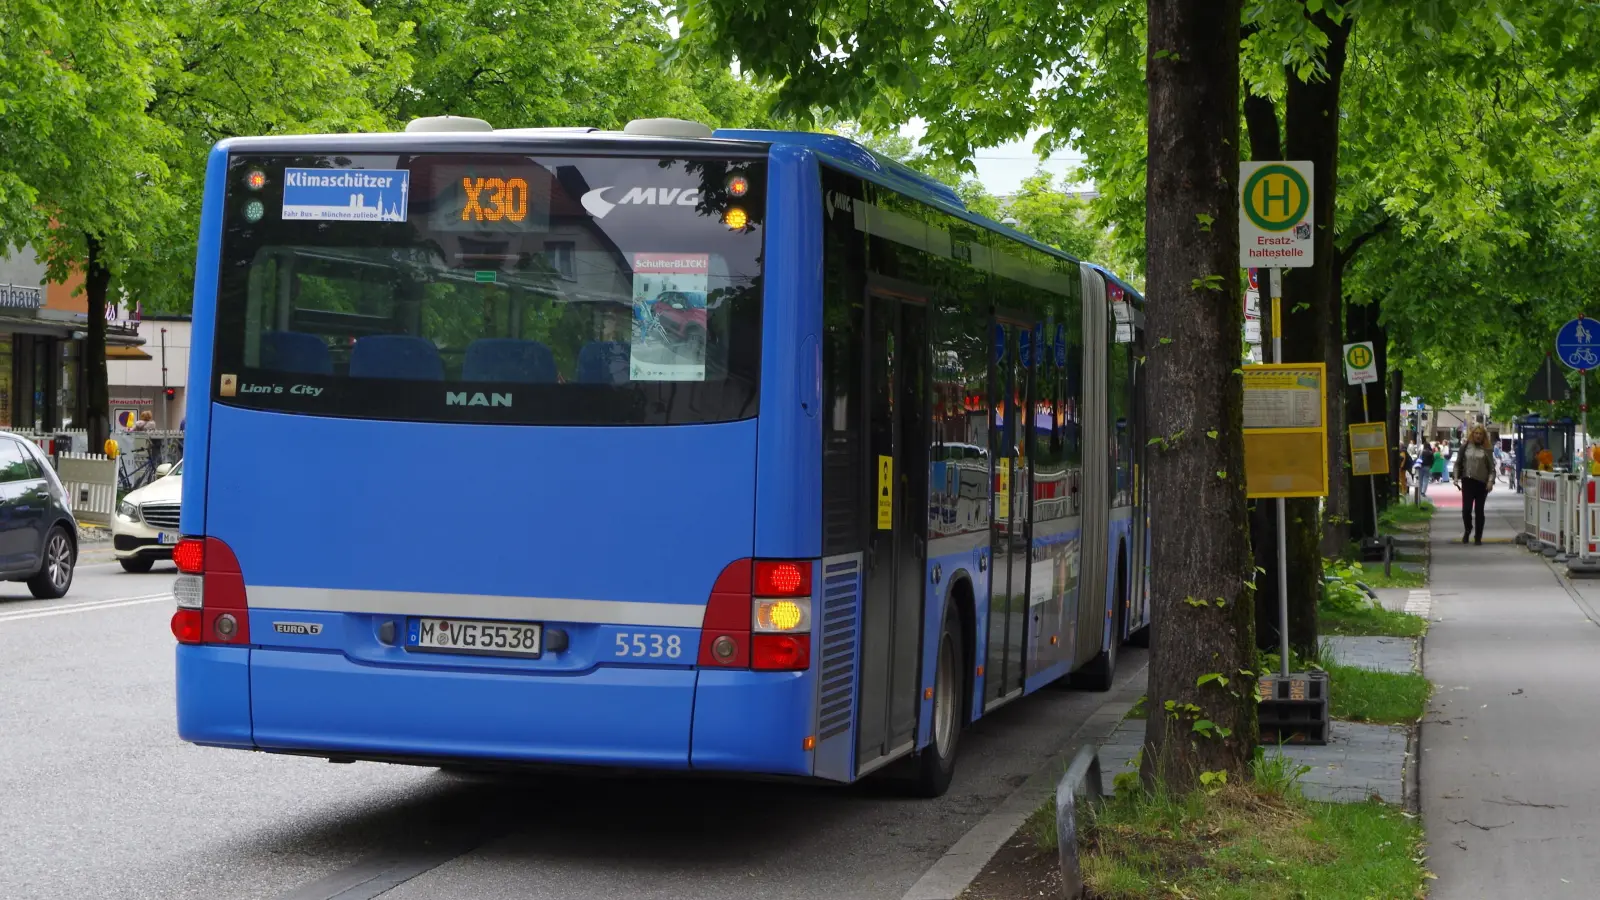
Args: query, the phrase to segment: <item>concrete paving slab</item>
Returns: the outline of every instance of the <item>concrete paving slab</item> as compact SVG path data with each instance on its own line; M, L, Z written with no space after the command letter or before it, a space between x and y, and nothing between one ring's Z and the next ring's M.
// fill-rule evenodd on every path
M1329 636L1321 639L1328 655L1339 664L1376 671L1405 674L1415 671L1417 640L1411 638L1376 636Z
M1510 538L1521 525L1523 497L1500 489L1489 496L1484 546L1448 543L1462 528L1459 510L1442 509L1435 515L1432 582L1434 622L1424 648L1425 672L1438 687L1421 731L1420 789L1430 868L1437 876L1429 895L1436 900L1500 900L1507 897L1536 897L1546 900L1589 900L1600 883L1600 853L1594 848L1600 827L1600 769L1593 764L1594 746L1600 742L1600 718L1593 716L1595 683L1600 682L1600 631L1546 561L1510 543L1488 543L1489 538Z

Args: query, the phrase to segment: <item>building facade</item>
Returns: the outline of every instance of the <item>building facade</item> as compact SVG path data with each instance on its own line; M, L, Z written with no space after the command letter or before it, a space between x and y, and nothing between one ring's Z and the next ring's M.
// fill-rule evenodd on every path
M44 265L28 247L0 257L0 427L41 431L83 427L85 422L84 361L83 348L87 330L87 300L82 293L83 278L77 274L64 283L48 282ZM139 345L144 342L137 331L120 322L108 321L107 359L149 358Z

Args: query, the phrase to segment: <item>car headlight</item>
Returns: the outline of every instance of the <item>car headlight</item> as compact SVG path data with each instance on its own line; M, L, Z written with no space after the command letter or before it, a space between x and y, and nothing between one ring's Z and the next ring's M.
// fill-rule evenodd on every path
M118 505L118 515L131 521L137 522L139 518L138 508L133 504L125 500Z

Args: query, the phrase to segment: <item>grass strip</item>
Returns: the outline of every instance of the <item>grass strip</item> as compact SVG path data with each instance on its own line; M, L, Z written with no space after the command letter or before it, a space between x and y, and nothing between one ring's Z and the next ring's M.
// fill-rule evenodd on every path
M1377 606L1370 606L1357 609L1339 609L1323 603L1318 612L1320 632L1325 635L1356 636L1392 636L1416 638L1424 635L1428 626L1427 620L1422 617Z
M1359 581L1375 589L1382 588L1418 588L1424 586L1427 582L1426 576L1422 573L1409 570L1397 565L1392 567L1390 576L1384 574L1380 564L1362 569L1357 577Z
M1275 900L1298 897L1332 900L1422 897L1426 877L1418 821L1383 803L1331 804L1305 800L1296 794L1278 795L1250 785L1230 785L1214 792L1197 791L1181 799L1140 791L1126 791L1111 799L1091 817L1081 838L1083 865L1090 896L1102 900L1185 897L1221 900Z
M1387 531L1425 524L1431 520L1434 514L1434 506L1430 503L1425 502L1421 505L1403 504L1392 504L1380 511L1379 520L1380 531Z
M1431 690L1431 683L1420 673L1403 674L1380 672L1334 663L1326 666L1330 680L1329 693L1330 715L1336 719L1383 724L1409 724L1422 719Z

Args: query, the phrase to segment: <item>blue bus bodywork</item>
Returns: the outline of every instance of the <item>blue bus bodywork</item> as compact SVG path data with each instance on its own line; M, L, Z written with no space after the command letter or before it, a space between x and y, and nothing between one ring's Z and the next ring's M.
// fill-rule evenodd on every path
M758 400L753 414L722 421L637 426L392 420L251 407L223 399L239 374L217 369L219 283L241 154L542 152L559 139L561 152L697 154L684 140L618 147L607 138L395 135L235 140L217 145L208 164L195 290L183 531L205 555L187 608L201 631L177 646L178 731L185 740L210 746L429 764L544 763L800 776L847 782L903 757L928 754L935 735L940 636L957 622L959 719L968 721L1046 683L1099 666L1098 687L1108 687L1118 644L1147 625L1148 526L1140 496L1136 347L1142 338L1142 298L1124 284L1128 334L1118 349L1106 287L1116 279L964 210L953 192L839 138L794 133L719 131L718 147L739 145L765 159ZM942 326L948 286L934 290L862 265L867 294L835 298L826 237L854 216L864 258L899 239L919 253L952 252L934 230L961 235L997 261L968 269L999 272L1001 255L1032 254L1014 283L1043 285L1017 309L999 309L983 288L967 307L982 310L988 376L966 378L969 387L1010 371L1010 390L989 389L966 429L988 433L985 447L935 436L927 473L955 486L950 503L884 474L884 459L914 461L923 449L895 443L892 455L853 446L851 528L832 531L828 440L866 424L826 367L844 332L824 322L839 301L876 323L879 309L892 310L887 344L919 348ZM712 622L720 593L748 606L755 590L739 560L801 560L810 573L808 656L797 672L706 664L706 645L719 628L749 639L751 623ZM417 652L407 641L421 617L540 621L547 647L539 657ZM994 396L1039 409L1045 368L1059 378L1048 420L1005 450ZM1045 305L1077 297L1085 329L1105 329L1110 354L1066 348ZM885 577L895 601L887 626L879 621L871 573L887 554L903 571ZM1121 420L1109 419L1106 369L1112 356L1128 365ZM1081 461L1043 475L1043 445L1077 446ZM231 608L246 619L245 639L226 640L214 629ZM893 505L887 514L870 499L887 477ZM850 209L824 191L830 183L857 194ZM874 410L865 382L848 397ZM1076 509L1041 526L1043 508ZM921 383L904 390L933 392L933 363Z

